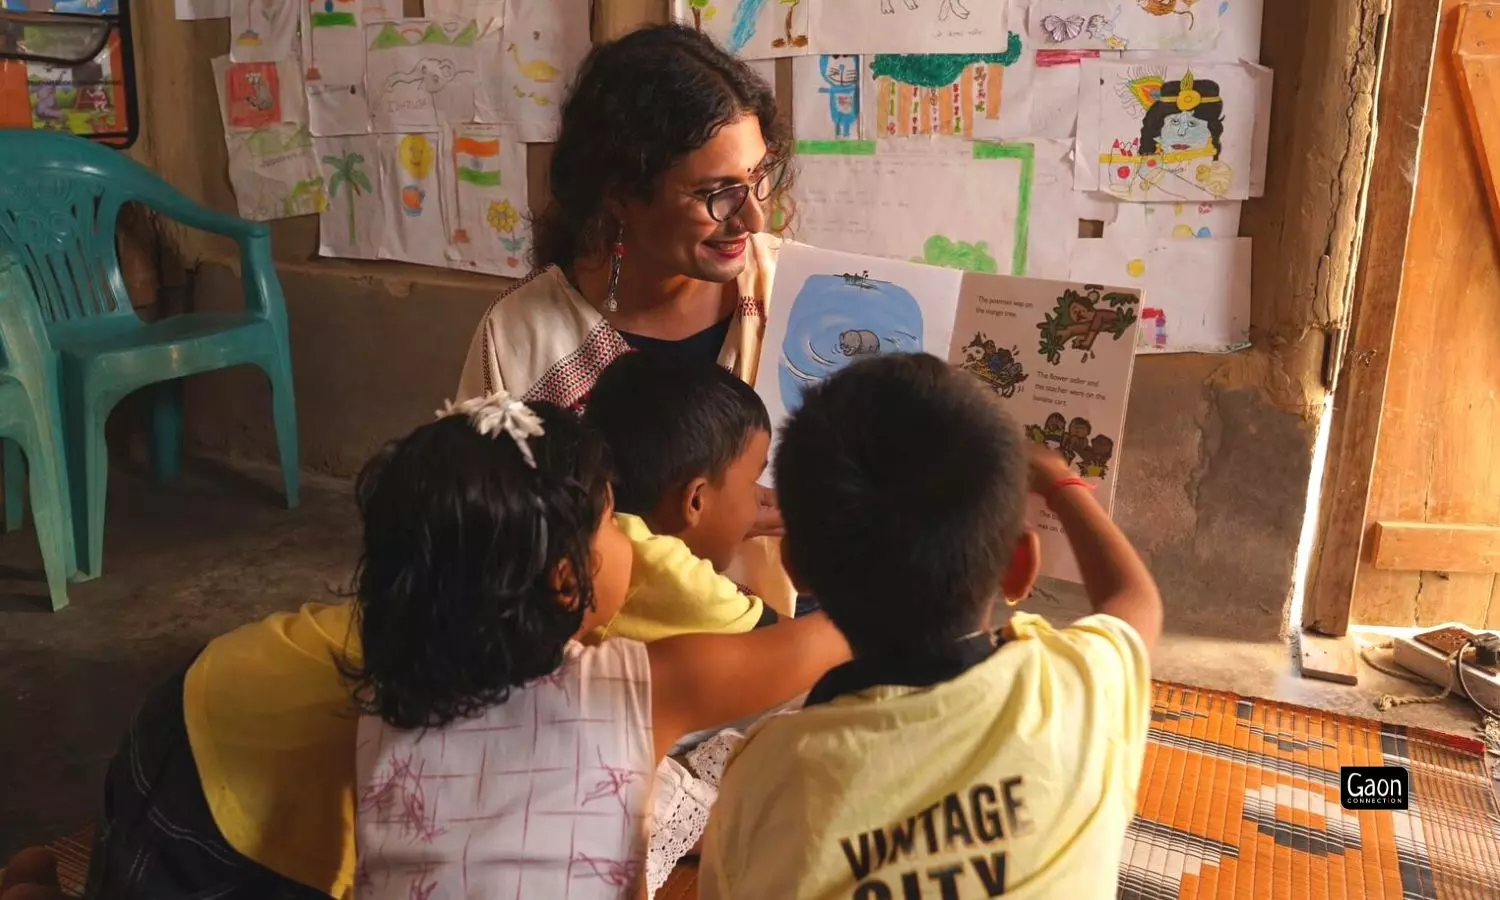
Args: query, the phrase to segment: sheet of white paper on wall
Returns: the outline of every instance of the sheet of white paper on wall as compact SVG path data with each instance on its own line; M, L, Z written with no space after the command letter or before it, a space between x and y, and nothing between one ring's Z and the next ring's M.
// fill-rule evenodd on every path
M502 120L517 126L522 141L530 143L545 143L553 140L560 123L560 108L569 81L590 47L589 20L590 0L550 0L546 4L528 0L507 0L504 22L502 71L507 89L502 91Z
M1079 219L1089 216L1093 208L1088 196L1072 189L1072 147L1070 141L1036 139L1029 142L1035 149L1028 218L1028 254L1025 274L1031 277L1050 279L1065 279L1069 278L1072 246L1078 239Z
M1260 41L1263 16L1264 0L1219 0L1219 34L1213 45L1190 50L1128 50L1123 52L1124 61L1132 62L1171 59L1188 59L1231 63L1241 61L1260 63Z
M450 218L450 263L457 268L497 275L522 275L528 271L531 234L528 213L526 151L514 126L490 124L456 124L444 134L445 180L450 198L446 208L455 211Z
M745 59L760 59L804 55L812 49L809 38L809 9L819 0L672 0L671 12L675 21L691 26L713 38L720 46Z
M861 138L861 98L866 83L862 77L861 57L856 55L815 55L794 58L792 62L793 84L793 133L799 141L857 140Z
M404 7L404 0L360 0L363 20L367 22L392 21L399 20L405 16Z
M424 14L427 18L442 19L477 19L481 22L498 18L502 23L505 12L505 0L424 0Z
M1112 202L1115 211L1112 223L1105 225L1104 237L1120 241L1169 239L1220 239L1237 237L1242 206L1240 202L1226 201L1213 203L1134 203Z
M315 0L303 5L303 18L301 23L302 53L305 64L306 100L311 131L316 136L362 134L370 131L370 112L365 83L366 50L363 6L359 0Z
M1252 196L1256 157L1265 158L1268 129L1261 128L1269 101L1269 71L1249 64L1163 62L1144 64L1098 61L1085 63L1080 84L1075 187L1080 190L1102 190L1129 202L1159 202L1241 200Z
M762 59L758 60L745 60L746 64L770 87L774 94L777 89L777 63L775 59Z
M1225 353L1249 346L1251 290L1251 238L1208 240L1179 240L1167 238L1150 241L1099 239L1078 241L1074 248L1072 279L1119 284L1142 289L1144 298L1137 353Z
M198 20L227 18L230 13L230 5L229 0L175 0L175 17L179 20Z
M305 125L282 122L251 131L226 132L228 175L236 197L238 212L243 218L260 221L320 213L326 204L323 178L314 155L312 137Z
M230 0L230 58L235 62L273 62L289 58L294 54L302 5L306 0Z
M856 49L867 54L959 54L992 53L1008 46L1007 4L996 0L818 0L812 4L811 26L814 43L819 49Z
M366 89L370 99L372 129L378 132L405 132L434 129L445 123L471 121L475 114L475 90L480 78L476 50L482 32L476 20L457 21L408 18L399 22L370 23L365 26L366 60Z
M381 216L382 230L377 258L400 260L438 266L449 266L447 228L443 199L442 162L439 133L412 133L408 134L380 134L377 142L382 185L376 191L382 202Z
M1030 245L1026 239L1030 184L1026 180L1036 153L1032 144L971 142L955 138L798 143L799 176L794 192L797 212L792 231L796 240L822 248L975 271L1026 274Z
M1220 4L1214 0L1204 3L1193 0L1137 0L1133 2L1118 0L1033 0L1026 28L1042 49L1145 50L1200 50L1214 47L1220 34Z
M314 138L314 150L323 174L328 206L320 217L320 256L373 259L379 258L380 242L384 230L383 221L386 205L380 192L385 183L380 175L379 136L367 134Z
M875 54L861 57L865 74L861 102L864 134L868 137L891 138L943 136L973 138L999 132L1003 113L1003 84L1009 76L1008 67L1023 55L1018 34L1005 51L983 54Z
M280 123L304 124L306 120L306 106L303 100L303 81L300 67L295 59L278 62L257 62L235 63L226 55L211 60L224 128L231 132L251 131Z

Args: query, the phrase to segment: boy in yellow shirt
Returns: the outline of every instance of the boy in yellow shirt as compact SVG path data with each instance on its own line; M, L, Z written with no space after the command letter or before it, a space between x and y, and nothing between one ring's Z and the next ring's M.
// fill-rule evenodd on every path
M803 710L769 718L751 730L726 771L703 843L700 896L705 899L752 897L876 900L987 897L1114 898L1124 830L1132 817L1149 722L1148 650L1160 631L1161 603L1153 580L1127 541L1055 452L1038 450L1028 465L1023 435L980 382L929 355L890 355L859 362L810 390L782 432L774 468L785 527L784 558L798 588L812 591L853 648L854 660L829 672L812 690ZM1002 637L990 631L998 597L1024 598L1039 570L1039 540L1024 524L1028 478L1067 532L1096 613L1062 630L1024 613L1013 616Z
M612 454L617 522L632 543L634 563L626 602L616 617L592 636L597 640L624 637L647 642L678 634L699 632L738 633L777 622L777 612L722 573L751 530L760 509L757 482L767 465L771 429L766 408L752 388L718 365L634 352L617 359L599 377L590 396L584 421L603 437Z

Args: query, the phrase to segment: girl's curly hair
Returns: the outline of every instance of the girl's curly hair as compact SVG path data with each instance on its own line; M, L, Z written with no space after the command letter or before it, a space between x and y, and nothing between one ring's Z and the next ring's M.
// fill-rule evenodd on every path
M596 46L582 63L561 112L561 125L550 164L550 202L533 224L535 238L532 263L539 269L553 264L567 271L577 261L601 252L612 238L604 202L613 190L649 201L661 176L685 156L706 144L722 127L747 114L756 116L772 158L789 160L793 144L786 123L778 116L774 91L749 66L694 29L677 24L643 27L614 41ZM794 173L790 169L779 190L788 193Z
M559 668L566 643L581 627L584 612L592 607L592 542L607 506L610 469L605 444L564 409L533 403L546 434L529 440L537 468L527 466L511 436L482 436L462 414L440 418L387 447L364 467L355 486L363 522L363 545L355 590L363 663L341 665L360 709L402 729L439 727L506 701L511 690ZM574 574L577 595L565 603L553 580L564 560Z

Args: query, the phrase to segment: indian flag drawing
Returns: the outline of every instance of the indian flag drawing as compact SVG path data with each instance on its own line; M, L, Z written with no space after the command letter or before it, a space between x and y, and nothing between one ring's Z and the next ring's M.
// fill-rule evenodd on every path
M501 185L500 157L500 139L491 137L482 137L460 134L454 143L457 178L462 182L479 187L497 187Z

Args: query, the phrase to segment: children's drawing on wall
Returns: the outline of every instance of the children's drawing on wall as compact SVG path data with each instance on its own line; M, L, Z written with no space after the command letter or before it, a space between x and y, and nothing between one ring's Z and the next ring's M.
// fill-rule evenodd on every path
M1020 35L1011 33L1005 53L979 54L880 54L873 57L870 66L875 133L883 137L905 137L923 135L975 136L976 124L999 122L1004 69L1019 60L1022 50Z
M956 241L943 234L936 234L927 239L923 246L923 256L911 258L913 262L979 273L999 274L999 264L991 253L987 242L982 240L974 242Z
M281 122L304 123L303 85L300 69L294 59L276 63L232 63L227 55L211 61L224 126L227 131L257 130Z
M383 205L381 220L383 227L378 256L383 259L395 259L432 265L448 265L447 251L449 235L444 216L439 150L440 136L436 133L414 133L410 134L382 134L378 137L380 186L377 190Z
M1199 202L1164 203L1117 203L1114 221L1105 225L1104 237L1134 240L1147 239L1161 239L1196 240L1230 238L1238 236L1241 207L1240 202Z
M972 340L963 347L963 362L961 367L977 377L1004 399L1014 397L1028 378L1023 365L1019 360L1020 350L1016 347L998 346L995 340L980 332L976 332Z
M859 140L862 136L860 116L862 85L861 57L854 55L817 55L794 58L793 63L793 105L794 131L799 140L821 141L834 140Z
M1081 417L1068 418L1060 413L1051 413L1042 426L1028 425L1025 430L1031 441L1055 450L1085 478L1102 479L1108 474L1115 447L1115 441L1106 435L1094 433L1094 426L1088 419Z
M833 0L813 0L811 31L817 46L832 49L858 49L867 53L906 54L979 53L990 52L1005 46L1008 1L1002 0Z
M476 21L409 20L366 25L368 45L366 80L375 131L402 131L435 127L440 123L472 120L474 113L474 88L478 77L474 49L481 33Z
M1086 285L1082 291L1070 288L1057 298L1056 306L1037 327L1040 332L1039 352L1053 365L1061 364L1065 348L1081 351L1080 361L1086 362L1095 355L1095 344L1105 337L1118 341L1137 320L1136 306L1139 299L1135 294L1119 292L1105 292L1101 285Z
M453 168L453 229L450 238L460 267L487 273L507 275L524 274L528 269L530 230L523 216L528 207L525 145L519 141L515 127L504 125L464 124L453 126L447 136L449 142L446 155Z
M553 0L544 4L527 0L506 0L503 37L504 47L499 69L505 87L498 99L501 120L518 126L521 139L527 142L549 142L554 139L560 120L560 108L567 85L567 76L576 69L590 47L589 26L590 0Z
M306 0L302 25L303 55L306 62L306 97L311 131L317 136L363 134L370 130L370 111L365 83L366 71L365 8L359 0Z
M382 206L378 192L380 184L378 139L369 135L315 138L314 149L326 180L328 205L320 220L320 255L370 259L378 258Z
M259 221L320 213L326 208L324 181L313 153L312 137L305 124L279 123L251 131L226 133L226 140L229 156L229 175L237 200L240 216Z
M1220 18L1228 4L1213 0L1034 0L1030 12L1030 31L1041 46L1052 49L1135 50L1208 50L1214 47L1221 31Z
M334 29L343 29L352 33L360 28L361 23L358 13L358 0L308 0L308 15L304 23L304 39L307 62L305 77L308 82L320 81L323 75L318 65L319 33Z
M1074 183L1080 190L1101 189L1127 201L1202 202L1245 199L1252 195L1255 158L1265 156L1264 137L1257 124L1270 95L1260 90L1261 80L1249 65L1130 64L1098 62L1086 65L1080 92L1079 151L1093 153L1098 162L1087 183ZM1097 91L1098 106L1083 94Z
M762 58L797 55L809 46L808 7L814 0L674 0L674 18L710 36L731 52L746 58Z
M873 278L866 272L815 275L806 278L792 303L778 367L778 378L783 406L789 414L799 408L803 391L860 358L885 353L921 351L923 344L923 313L916 299L908 290L898 284Z
M273 62L286 59L293 54L293 45L298 33L301 6L306 0L230 0L230 59L235 62Z

